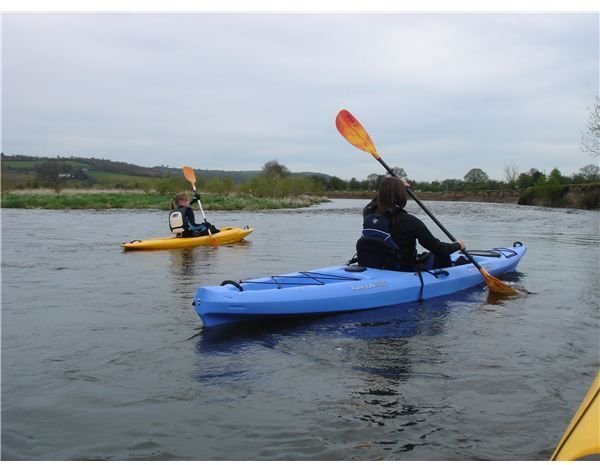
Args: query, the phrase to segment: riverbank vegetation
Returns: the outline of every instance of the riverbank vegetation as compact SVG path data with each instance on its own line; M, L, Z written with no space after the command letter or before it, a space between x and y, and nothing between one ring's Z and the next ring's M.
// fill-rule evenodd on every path
M121 162L92 158L41 158L21 155L9 156L2 154L2 208L168 208L170 198L177 192L190 190L190 185L183 176L180 169L163 166L148 168ZM346 180L320 173L292 173L275 159L266 163L260 171L231 172L223 171L197 170L197 186L203 194L203 206L207 209L258 209L302 207L318 203L328 197L353 196L372 196L383 176L379 174L371 174L361 181L355 178ZM516 165L504 166L504 180L492 180L481 168L471 168L462 178L428 182L411 179L401 167L394 168L397 175L408 179L414 191L424 194L425 198L438 198L448 200L512 201L519 199L516 203L583 208L600 208L600 190L593 186L600 185L600 169L597 164L589 164L570 176L565 176L556 168L548 174L534 168L521 173ZM42 194L41 189L49 190L54 194ZM99 192L102 190L119 190L124 192Z
M100 192L102 193L65 191L60 193L13 192L2 195L2 208L33 208L56 209L95 209L99 210L120 208L129 209L151 209L170 210L171 196L166 194L135 192ZM231 195L218 195L206 194L201 197L203 209L208 210L259 210L306 207L326 201L326 197L304 196L277 198L263 198L251 196Z

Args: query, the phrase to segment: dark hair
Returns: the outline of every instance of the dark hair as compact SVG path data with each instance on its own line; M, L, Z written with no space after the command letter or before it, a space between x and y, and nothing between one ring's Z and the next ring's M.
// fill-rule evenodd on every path
M386 210L395 206L403 208L407 205L407 198L406 187L400 178L392 177L385 177L381 182L377 194L377 212L382 215Z

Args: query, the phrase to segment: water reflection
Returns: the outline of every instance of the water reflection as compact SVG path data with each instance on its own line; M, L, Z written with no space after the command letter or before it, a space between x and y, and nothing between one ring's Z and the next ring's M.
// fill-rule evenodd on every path
M196 248L188 248L186 249L178 249L170 251L171 259L171 263L174 276L180 277L192 275L195 270L195 256Z
M430 300L420 303L414 303L383 307L362 311L343 313L326 316L292 317L244 322L212 328L204 328L195 336L199 337L196 347L198 352L204 354L230 352L235 352L249 343L254 343L272 346L284 338L295 338L309 335L321 338L346 338L370 341L374 344L393 345L394 340L413 337L417 335L430 336L440 335L444 330L446 318L452 306L452 302L446 298ZM459 293L456 298L460 299L463 293Z
M297 337L310 330L311 325L317 318L300 317L296 318L291 317L282 319L266 320L260 320L211 328L203 328L195 336L200 338L196 344L197 352L204 355L232 353L240 352L250 344L255 344L268 347L273 347L284 338Z
M169 254L170 265L169 269L175 292L184 292L188 293L201 285L217 285L221 282L218 277L223 275L226 270L237 270L241 265L249 261L250 243L245 240L238 243L213 247L198 247L168 250L163 252Z
M508 272L503 274L501 277L502 282L510 283L510 287L517 292L515 295L505 295L488 291L486 295L486 304L493 305L503 305L513 300L521 298L533 293L526 290L522 283L522 279L525 275L523 273L515 271L516 272Z

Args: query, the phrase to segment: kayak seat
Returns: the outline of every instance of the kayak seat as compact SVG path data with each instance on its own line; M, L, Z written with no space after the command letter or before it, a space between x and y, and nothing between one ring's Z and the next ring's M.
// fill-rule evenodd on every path
M361 236L356 243L357 256L358 260L358 265L364 267L391 270L397 270L400 263L400 257L396 248L387 241L378 238Z
M345 267L344 270L348 272L363 272L367 270L367 267L358 265L352 264Z
M466 258L467 257L461 255L461 256L458 257L456 261L453 262L453 266L459 266L472 263Z

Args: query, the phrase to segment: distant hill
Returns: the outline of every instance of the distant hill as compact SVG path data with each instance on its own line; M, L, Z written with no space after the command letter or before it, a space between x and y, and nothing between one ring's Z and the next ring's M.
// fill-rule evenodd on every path
M64 163L74 168L79 168L127 175L153 177L162 177L171 169L166 167L159 167L149 168L123 162L119 162L91 157L92 158L74 157L39 157L24 155L10 155L1 154L2 169L26 172L35 170L42 163L50 160Z
M1 154L2 181L21 180L32 180L36 173L37 168L43 163L51 160L60 162L70 167L71 171L81 177L93 178L98 179L115 176L122 181L127 180L139 182L143 179L150 181L170 176L181 176L181 169L165 166L145 167L129 163L98 158L70 157L40 157L25 155L9 155ZM219 170L204 170L200 169L195 172L200 179L207 180L218 178L230 178L237 184L243 183L260 174L260 170L237 171ZM309 172L290 173L291 176L319 176L328 181L332 176L326 174Z

